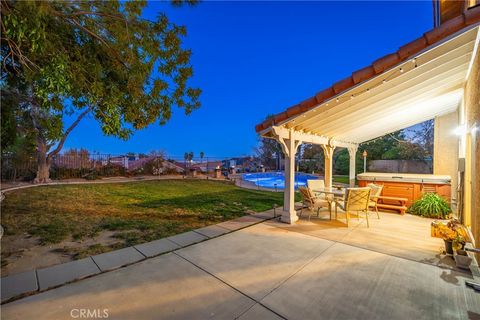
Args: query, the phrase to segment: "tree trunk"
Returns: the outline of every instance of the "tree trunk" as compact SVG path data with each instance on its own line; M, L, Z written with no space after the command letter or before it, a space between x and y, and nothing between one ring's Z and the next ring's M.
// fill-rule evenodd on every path
M37 172L35 180L34 178L34 183L46 183L51 181L49 174L50 166L51 162L47 154L48 150L46 142L39 138L37 141L37 150L38 154L37 159Z

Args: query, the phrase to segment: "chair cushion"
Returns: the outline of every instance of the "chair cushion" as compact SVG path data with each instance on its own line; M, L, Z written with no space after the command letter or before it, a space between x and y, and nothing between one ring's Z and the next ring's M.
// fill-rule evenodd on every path
M315 199L314 205L317 206L325 206L325 207L329 205L329 202L328 201L323 199L317 199L319 198Z
M307 185L309 189L314 189L312 190L324 188L325 187L324 180L316 179L312 180L307 180Z
M371 197L376 197L380 196L383 188L383 185L377 185L373 183L371 183L367 185L371 190Z

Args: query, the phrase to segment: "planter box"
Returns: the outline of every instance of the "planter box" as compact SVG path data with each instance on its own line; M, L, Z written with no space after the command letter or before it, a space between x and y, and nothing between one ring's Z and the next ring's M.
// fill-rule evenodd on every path
M473 259L467 255L462 255L458 254L455 250L454 254L454 258L456 263L456 266L462 269L466 269L469 270L470 268L471 262L472 264Z

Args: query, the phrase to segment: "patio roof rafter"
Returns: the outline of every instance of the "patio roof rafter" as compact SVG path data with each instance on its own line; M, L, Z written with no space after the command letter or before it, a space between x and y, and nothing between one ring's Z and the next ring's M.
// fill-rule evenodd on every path
M292 128L286 128L282 126L272 126L271 131L272 135L278 140L283 139L289 139L293 138L295 141L299 141L301 143L309 143L319 145L328 145L338 147L342 147L346 148L357 147L358 143L354 143L335 139L324 136L322 136L296 130ZM279 142L282 144L282 148L286 147L283 142Z
M417 97L428 96L426 91L442 88L446 90L460 86L464 81L475 43L477 31L476 29L444 42L426 52L419 54L403 64L394 67L390 70L342 93L338 96L348 96L355 95L354 99L342 99L336 103L337 96L314 108L289 119L281 124L288 128L295 128L296 130L319 131L325 135L329 135L322 130L326 126L336 125L331 120L348 115L357 115L367 109L372 113L381 112L387 106L394 108L412 101L418 101ZM390 77L391 73L398 72L400 67L405 71L383 84L383 79ZM418 66L414 67L412 62L414 58ZM372 87L367 93L365 90Z

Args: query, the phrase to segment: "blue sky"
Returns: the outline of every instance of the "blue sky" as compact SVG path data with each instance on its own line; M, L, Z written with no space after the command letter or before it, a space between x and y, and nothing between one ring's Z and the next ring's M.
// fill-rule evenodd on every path
M163 126L156 124L138 132L126 142L113 137L105 137L96 122L91 118L86 119L72 132L65 145L65 149L82 147L102 153L146 152L161 149L174 156L181 156L187 151L192 151L196 154L203 150L207 156L224 157L251 154L258 140L253 126L263 120L266 115L280 112L308 97L386 54L395 51L400 46L418 37L433 26L431 1L413 2L202 2L196 6L175 8L164 2L150 2L144 14L146 18L154 18L158 12L165 12L174 23L187 26L188 35L184 40L184 46L193 50L194 77L190 83L203 89L201 108L186 117L181 109L174 109L170 122Z

